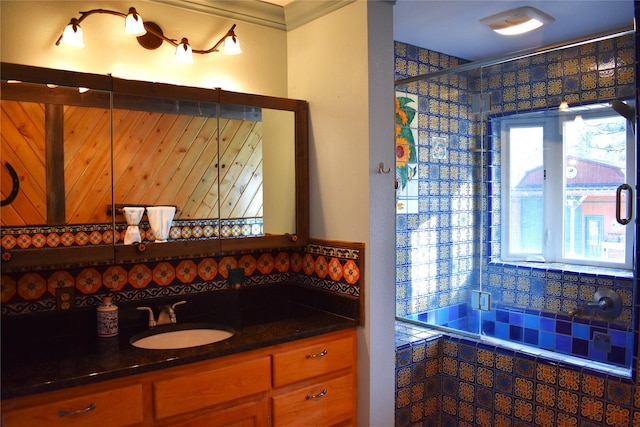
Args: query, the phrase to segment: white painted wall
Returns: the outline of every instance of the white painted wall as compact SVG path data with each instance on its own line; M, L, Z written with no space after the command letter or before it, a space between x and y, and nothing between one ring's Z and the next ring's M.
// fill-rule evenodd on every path
M391 167L394 163L394 129L392 5L386 2L359 0L288 33L289 96L309 100L311 129L310 148L310 225L312 237L327 239L365 242L366 248L365 288L366 324L359 331L358 389L360 426L385 427L394 425L394 319L395 313L394 238L394 174L377 174L379 161Z
M369 378L359 378L369 393L369 408L368 423L360 425L390 426L395 424L395 244L395 147L394 120L395 106L394 85L393 5L389 2L373 1L368 3L368 32L369 55L368 66L369 114L369 166L369 240L367 255L366 297L367 327L365 334L368 341L370 361L368 368ZM389 174L378 173L380 161L393 171ZM360 355L364 353L360 339ZM360 357L360 361L364 367L366 362Z
M209 88L220 87L227 90L287 97L287 83L286 32L279 30L143 1L13 1L1 0L0 5L0 60L5 62L100 74L112 73L115 77ZM72 17L79 18L79 11L102 8L126 13L132 5L145 20L158 23L167 37L179 40L186 36L194 49L209 49L237 22L236 33L244 53L237 56L228 56L218 53L194 55L194 64L179 64L174 59L175 48L165 42L155 51L142 48L134 37L124 33L124 19L114 15L96 14L87 17L82 24L85 48L77 48L54 44Z

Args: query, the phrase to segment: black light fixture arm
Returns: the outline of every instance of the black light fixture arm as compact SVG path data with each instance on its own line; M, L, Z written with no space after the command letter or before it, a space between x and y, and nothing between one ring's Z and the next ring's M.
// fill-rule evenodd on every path
M77 26L89 16L95 14L108 14L118 16L126 19L129 14L134 14L134 16L139 16L135 8L131 7L128 13L124 13L116 11L104 9L94 9L87 11L80 11L80 18L72 18L68 25ZM175 39L168 38L160 31L158 31L150 25L149 26L145 21L144 26L147 32L177 48L182 43L188 43L188 39L184 38L179 42ZM192 49L192 53L205 54L219 51L219 48L224 42L227 37L231 37L236 42L236 36L234 30L237 24L233 24L231 28L227 32L214 46L209 49L204 50ZM61 33L55 44L59 46L63 37Z
M205 54L219 51L219 47L223 44L226 38L231 36L235 42L236 36L234 30L237 24L233 24L226 34L211 48L206 50L200 50L192 49L192 53ZM183 38L179 44L175 39L170 39L163 35L163 34L156 31L150 26L145 23L144 25L146 30L155 36L167 42L173 46L177 48L181 43L188 43L188 39Z
M237 24L233 24L232 26L224 36L211 48L207 50L199 50L193 49L192 52L195 53L202 54L206 54L219 51L219 48L224 42L227 37L232 37L235 43L236 39L236 36L234 30Z
M104 14L109 14L122 17L122 18L126 18L127 14L121 12L108 10L104 9L93 9L93 10L82 12L84 11L80 11L80 18L71 18L69 25L73 25L74 29L85 19L89 16L97 13ZM55 44L59 45L63 37L61 33Z

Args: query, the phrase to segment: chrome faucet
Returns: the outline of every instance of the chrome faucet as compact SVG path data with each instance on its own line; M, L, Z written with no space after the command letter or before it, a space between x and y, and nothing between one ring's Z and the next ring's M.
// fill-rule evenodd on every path
M620 315L622 308L622 301L620 296L613 289L601 289L595 293L593 301L578 305L575 309L570 310L568 314L572 317L578 315L589 314L596 315L607 318L614 318Z
M149 315L149 327L154 327L158 325L173 324L177 323L177 318L175 314L175 307L179 305L186 304L186 301L180 301L170 305L161 305L157 321L155 320L153 310L149 307L137 307L137 310L144 311L148 311Z

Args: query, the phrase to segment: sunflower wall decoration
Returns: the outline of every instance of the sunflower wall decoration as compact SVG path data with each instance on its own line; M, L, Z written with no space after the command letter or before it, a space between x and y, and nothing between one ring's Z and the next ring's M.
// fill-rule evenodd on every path
M416 109L409 104L416 102L412 98L405 96L396 96L395 107L395 133L396 155L396 173L397 179L401 182L399 187L402 191L406 187L407 183L415 173L415 169L409 165L417 163L417 153L414 136L411 125L415 118L416 114Z

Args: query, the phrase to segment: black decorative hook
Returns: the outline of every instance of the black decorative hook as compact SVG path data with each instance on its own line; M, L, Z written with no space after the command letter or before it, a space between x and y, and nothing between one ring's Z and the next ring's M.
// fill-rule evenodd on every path
M12 189L9 195L5 199L0 201L0 206L4 206L8 205L12 203L16 197L19 191L19 178L14 168L10 164L9 162L5 162L5 166L7 169L12 179Z

